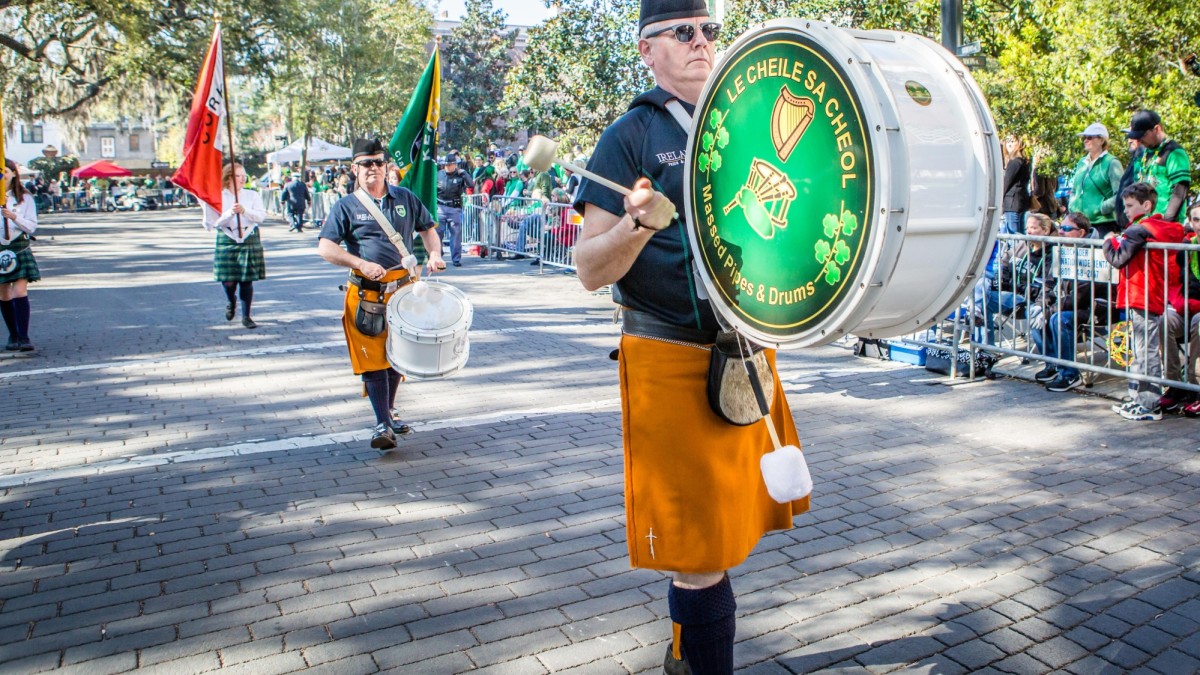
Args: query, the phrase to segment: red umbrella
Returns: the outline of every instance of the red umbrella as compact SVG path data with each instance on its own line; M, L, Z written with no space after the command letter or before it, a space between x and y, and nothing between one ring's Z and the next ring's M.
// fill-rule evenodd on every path
M105 160L99 160L80 167L71 171L71 176L79 178L101 178L131 176L132 172L124 168Z

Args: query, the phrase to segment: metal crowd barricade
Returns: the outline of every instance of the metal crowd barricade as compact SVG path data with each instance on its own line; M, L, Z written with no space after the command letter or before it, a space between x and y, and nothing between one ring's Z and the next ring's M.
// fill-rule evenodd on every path
M1118 305L1118 288L1121 272L1109 265L1102 250L1106 243L1099 239L999 234L997 245L1001 251L996 270L978 283L975 294L947 322L954 321L949 344L909 337L900 339L907 344L951 350L953 376L960 351L969 351L970 376L974 378L975 353L979 351L1080 370L1087 382L1100 375L1200 392L1200 313L1177 312L1170 303L1172 291L1184 307L1196 299L1186 279L1200 271L1200 244L1168 244L1150 241L1129 265L1140 263L1166 280L1160 291L1165 313L1135 322L1141 326L1140 335L1133 335L1132 310ZM1051 249L1043 256L1044 275L1028 265L1006 278L1001 272L1004 251L1017 251L1017 242L1043 245ZM1159 377L1143 373L1142 361L1157 355L1162 367ZM1141 286L1143 297L1151 297L1150 274L1144 275ZM1080 295L1086 295L1092 301L1080 303ZM1060 345L1052 354L1050 344ZM1068 293L1072 283L1078 292ZM1039 289L1038 276L1045 278Z
M545 205L544 210L547 227L540 238L538 255L541 265L561 268L575 271L574 253L575 245L581 232L583 220L581 215L576 212L570 204L550 203Z
M546 215L542 200L519 197L495 196L487 200L487 213L481 221L488 235L486 242L491 251L534 257L538 255L541 237L546 228Z

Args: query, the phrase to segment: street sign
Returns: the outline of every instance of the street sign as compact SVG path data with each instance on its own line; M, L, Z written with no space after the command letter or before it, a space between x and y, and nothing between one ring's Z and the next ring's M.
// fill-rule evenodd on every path
M170 163L161 161L152 161L150 164L150 168L155 169L166 169L170 168Z
M977 54L981 51L981 45L979 41L976 41L964 44L959 47L956 54L961 57L971 56Z

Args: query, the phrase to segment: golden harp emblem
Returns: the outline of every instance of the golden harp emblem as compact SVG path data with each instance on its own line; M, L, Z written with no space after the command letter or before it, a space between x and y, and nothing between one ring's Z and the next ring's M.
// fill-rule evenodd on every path
M780 160L786 162L797 145L814 116L815 104L811 99L794 96L784 84L781 88L772 112L771 125L772 141Z

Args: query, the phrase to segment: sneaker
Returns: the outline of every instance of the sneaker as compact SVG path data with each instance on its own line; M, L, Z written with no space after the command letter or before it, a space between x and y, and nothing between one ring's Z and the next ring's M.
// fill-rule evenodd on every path
M1126 398L1113 405L1109 408L1114 412L1119 414L1132 407L1138 405L1136 401L1132 399Z
M257 324L249 317L244 317L241 322L243 326L248 329L253 329L257 328Z
M1073 377L1069 378L1061 375L1051 382L1047 384L1046 389L1051 392L1066 392L1079 387L1083 385L1083 381L1081 376L1077 374Z
M1056 368L1050 365L1046 365L1043 369L1037 372L1034 376L1035 381L1042 384L1053 382L1058 376L1058 372Z
M1162 420L1162 414L1161 409L1156 408L1151 410L1147 409L1140 405L1136 404L1125 411L1124 409L1120 414L1123 418L1134 421L1158 421Z
M378 450L384 450L391 449L396 447L396 439L394 433L391 428L387 423L380 423L374 427L373 434L370 444L371 447Z
M1197 400L1185 406L1182 410L1183 414L1189 417L1195 417L1200 416L1200 400Z
M1158 401L1158 407L1165 413L1180 413L1192 400L1190 392L1167 388Z

